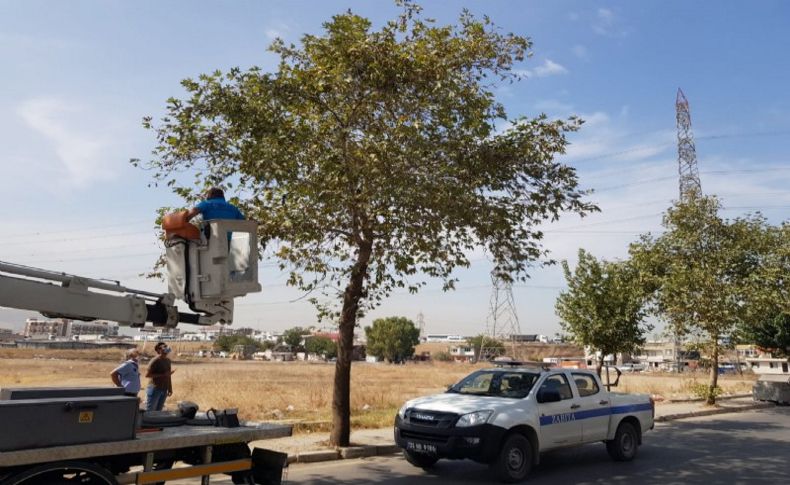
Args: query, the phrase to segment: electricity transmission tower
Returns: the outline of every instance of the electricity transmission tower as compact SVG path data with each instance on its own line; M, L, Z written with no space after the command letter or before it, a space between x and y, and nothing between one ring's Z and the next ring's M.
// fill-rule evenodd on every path
M501 355L501 349L487 345L494 341L504 342L509 341L511 345L510 354L515 358L515 336L520 334L520 326L516 312L512 290L512 283L504 280L492 272L491 277L493 287L490 302L490 307L480 353L479 360L489 360Z
M419 337L421 342L425 335L425 327L424 316L422 312L420 311L417 316L417 322L416 320L417 327L419 331Z
M691 127L691 120L688 100L680 88L677 93L676 102L677 135L678 143L679 183L680 196L681 202L693 194L701 194L701 186L697 163L695 144Z

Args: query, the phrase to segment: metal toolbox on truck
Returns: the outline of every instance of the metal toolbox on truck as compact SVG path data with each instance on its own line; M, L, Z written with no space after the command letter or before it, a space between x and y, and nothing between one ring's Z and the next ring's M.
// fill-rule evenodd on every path
M128 396L105 396L103 397L81 397L14 400L0 401L0 452L45 447L101 442L108 442L134 439L138 408L138 401L136 397Z
M65 398L88 397L115 396L121 396L125 395L125 390L121 387L29 387L27 388L4 388L0 389L0 400L40 399L49 398Z

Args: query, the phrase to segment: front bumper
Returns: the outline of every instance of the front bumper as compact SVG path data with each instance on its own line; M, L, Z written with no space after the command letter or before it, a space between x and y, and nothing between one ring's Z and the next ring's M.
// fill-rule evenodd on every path
M458 428L454 427L440 428L415 424L402 419L398 415L395 422L394 434L396 444L406 450L413 449L442 458L457 459L471 459L479 462L488 463L492 462L498 453L503 438L506 432L504 428L490 424Z

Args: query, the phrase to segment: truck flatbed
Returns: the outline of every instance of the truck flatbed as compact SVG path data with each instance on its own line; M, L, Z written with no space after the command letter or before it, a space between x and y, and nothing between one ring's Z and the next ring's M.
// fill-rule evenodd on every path
M184 426L164 428L160 431L140 433L136 439L130 440L51 447L0 452L0 467L7 467L56 461L75 460L99 456L123 455L133 453L144 453L174 449L245 442L291 436L291 426L263 423L256 426L246 426L235 428L227 428L207 426Z
M60 469L65 475L79 463L104 464L121 462L132 466L137 465L143 467L140 471L119 470L109 474L115 478L111 483L151 483L189 477L203 477L202 483L209 484L208 476L218 473L242 472L255 466L247 453L232 458L224 457L219 462L212 459L213 450L228 446L246 445L253 441L291 436L292 430L290 425L260 423L260 424L231 428L207 426L188 426L166 427L159 430L139 432L136 439L117 441L92 443L17 450L0 452L0 483L27 484L27 480L18 482L12 473L38 467L46 467L48 472L57 474ZM194 466L169 469L158 469L154 466L164 455L171 465L181 460L182 456L194 456L195 452L200 456L200 462ZM3 470L13 472L4 478ZM110 483L89 481L85 483Z

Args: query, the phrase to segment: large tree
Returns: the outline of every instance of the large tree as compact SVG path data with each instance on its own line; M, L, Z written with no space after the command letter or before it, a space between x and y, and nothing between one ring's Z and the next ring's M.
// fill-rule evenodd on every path
M332 444L348 445L350 430L350 376L354 329L360 317L398 287L415 292L426 283L421 275L442 279L445 289L454 288L454 269L468 266L470 251L485 246L499 274L506 278L525 278L527 269L546 257L538 224L564 213L584 214L596 208L583 200L574 169L554 160L565 150L567 132L578 129L579 119L549 121L546 116L508 120L503 106L495 100L494 88L519 78L511 68L530 53L531 41L525 37L500 32L487 17L479 20L464 10L456 25L442 26L421 17L419 7L404 1L402 15L376 29L369 20L350 12L333 16L320 35L303 35L299 47L275 40L270 49L281 57L274 73L257 68L207 74L181 82L187 93L183 99L170 98L165 116L158 122L146 118L144 125L154 130L159 141L148 166L189 202L195 199L198 188L216 184L235 191L249 218L258 220L261 243L273 242L275 255L290 272L289 283L309 293L321 316L336 319L340 333L333 394ZM184 170L196 177L184 181Z
M677 335L695 334L710 357L711 371L706 402L715 403L719 356L723 345L731 340L739 325L748 321L749 315L758 312L765 294L763 287L755 284L755 278L764 268L765 256L769 250L764 235L769 229L763 217L755 216L727 220L719 216L720 202L716 197L692 194L671 207L663 218L664 233L658 236L645 235L631 247L632 259L650 282L658 315L664 318Z
M621 352L632 352L645 341L644 334L653 327L644 322L646 297L638 281L639 273L626 262L611 262L599 260L581 248L578 253L578 262L572 273L567 261L563 261L562 266L568 286L567 290L560 293L555 305L556 311L560 317L563 330L569 333L576 343L600 352L601 356L598 360L596 370L600 377L604 356Z
M367 339L367 354L385 359L390 362L402 362L414 354L415 347L419 342L419 330L412 321L404 317L390 317L374 320L371 326L364 328Z

